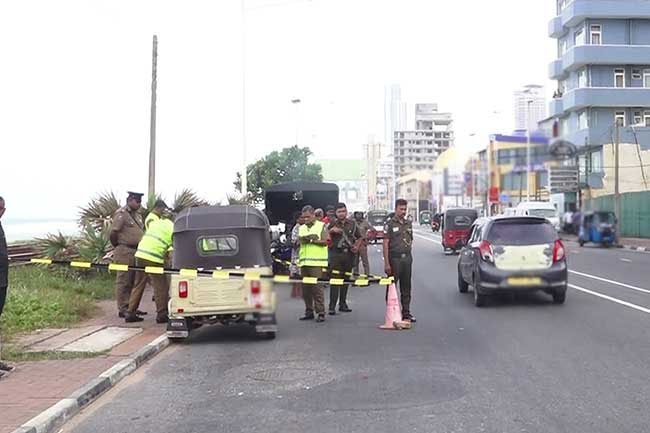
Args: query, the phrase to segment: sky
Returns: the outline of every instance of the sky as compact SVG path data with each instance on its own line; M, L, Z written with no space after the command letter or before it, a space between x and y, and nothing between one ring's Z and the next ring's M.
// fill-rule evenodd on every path
M488 134L513 130L513 91L528 83L545 84L550 95L553 89L546 72L556 50L546 28L555 11L554 0L439 1L427 0L244 0L245 14L240 0L135 0L2 0L0 6L0 193L7 200L7 218L26 219L74 218L82 205L99 192L112 191L124 199L127 190L146 192L147 186L150 120L152 35L158 35L157 175L156 190L169 200L185 187L214 202L234 193L232 182L243 161L243 80L246 85L245 124L248 162L255 160L272 151L296 144L312 148L316 158L363 158L362 145L371 133L383 140L384 85L400 83L411 121L414 103L434 102L454 115L457 146L487 144ZM290 100L298 98L302 101L297 107Z

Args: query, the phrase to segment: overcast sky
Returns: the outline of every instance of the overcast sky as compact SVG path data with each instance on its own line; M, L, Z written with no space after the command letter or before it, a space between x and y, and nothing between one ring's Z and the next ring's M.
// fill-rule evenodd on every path
M146 192L148 156L152 34L159 37L157 189L170 199L176 191L188 186L210 200L221 200L231 191L235 172L241 167L242 119L242 18L240 0L182 1L144 0L5 0L0 3L0 194L6 198L9 218L75 217L79 206L97 192L113 190L121 197L127 189ZM458 145L474 145L491 133L513 130L513 91L523 84L542 83L552 92L546 69L556 51L547 34L547 24L555 9L553 0L441 1L423 0L246 0L246 60L248 160L296 142L296 110L289 100L300 97L299 144L311 146L318 158L360 158L368 133L383 139L384 85L401 83L404 100L409 102L409 120L413 102L435 102L454 114Z

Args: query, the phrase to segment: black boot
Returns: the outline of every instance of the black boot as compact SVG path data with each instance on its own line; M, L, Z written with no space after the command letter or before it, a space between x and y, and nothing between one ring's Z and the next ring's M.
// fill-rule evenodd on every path
M125 322L127 323L131 323L140 322L144 320L143 318L134 313L128 312L127 311L125 318Z
M299 318L300 321L304 321L313 320L314 318L315 317L313 312L311 311L307 311L304 316L303 316Z

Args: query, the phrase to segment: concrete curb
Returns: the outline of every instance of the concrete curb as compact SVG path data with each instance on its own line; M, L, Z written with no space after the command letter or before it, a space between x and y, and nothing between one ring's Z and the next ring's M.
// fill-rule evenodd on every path
M51 433L75 415L84 407L132 373L143 364L166 348L169 344L167 337L163 334L137 351L129 357L119 362L74 392L68 397L63 399L16 429L11 433Z

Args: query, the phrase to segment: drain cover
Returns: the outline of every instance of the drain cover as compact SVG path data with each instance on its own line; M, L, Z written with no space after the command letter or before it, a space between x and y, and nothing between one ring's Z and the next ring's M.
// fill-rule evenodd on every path
M261 370L249 375L248 378L253 380L267 382L291 382L295 381L306 380L316 376L316 372L310 369L302 368L272 368L270 369Z

